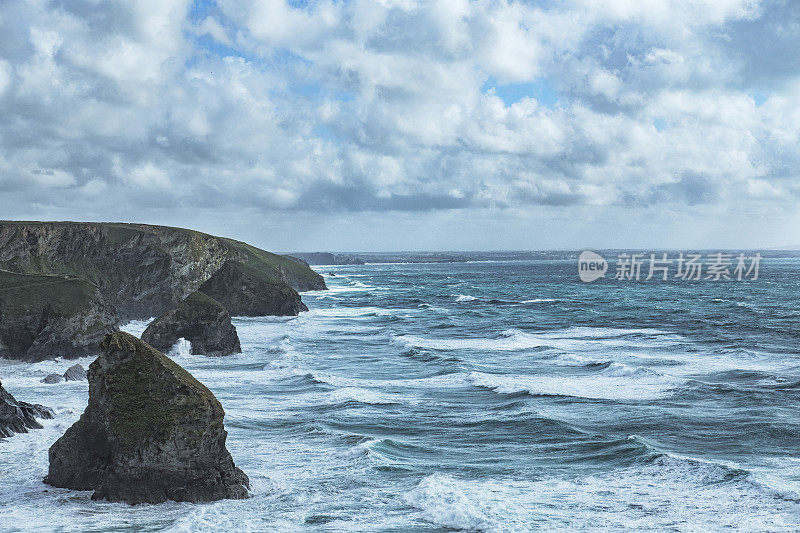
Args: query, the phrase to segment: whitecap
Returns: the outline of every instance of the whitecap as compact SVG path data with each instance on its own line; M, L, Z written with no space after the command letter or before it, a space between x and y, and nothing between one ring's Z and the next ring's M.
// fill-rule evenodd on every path
M464 490L461 484L451 476L444 474L436 473L425 478L412 490L403 496L403 500L409 505L422 511L423 518L436 525L448 528L471 531L486 531L492 527L492 522L487 515L487 507L499 504L496 495L485 493L478 497ZM507 517L513 517L513 513L508 511ZM512 505L509 501L508 506Z
M625 400L651 400L668 397L685 381L642 368L635 368L614 362L610 367L599 372L588 375L566 377L562 376L540 376L509 374L502 375L479 372L469 373L469 380L473 385L505 394L523 393L546 396L565 396L590 399Z
M145 320L132 320L125 324L119 326L120 331L126 332L139 338L145 330L150 323L155 320L156 317L152 317Z
M192 354L192 349L191 342L186 339L181 337L176 342L167 354L170 358L177 359L184 359L190 357Z

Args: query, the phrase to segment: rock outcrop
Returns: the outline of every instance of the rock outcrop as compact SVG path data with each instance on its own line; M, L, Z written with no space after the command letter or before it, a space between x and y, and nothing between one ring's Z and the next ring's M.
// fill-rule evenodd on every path
M82 381L87 379L87 373L85 369L79 364L75 364L69 368L64 372L63 378L67 381Z
M2 387L2 383L0 383L0 438L5 437L9 437L16 433L25 433L30 429L41 429L42 427L37 418L49 419L53 418L53 412L48 408L41 405L18 401Z
M22 222L0 221L0 268L20 273L51 274L71 274L90 281L96 285L108 303L114 307L122 320L146 318L159 315L176 305L209 278L227 261L239 261L268 279L300 291L326 289L323 278L306 265L286 257L270 253L241 242L184 229L140 224L52 222Z
M52 276L19 274L0 270L0 357L32 361L38 361L60 357L73 358L97 353L100 342L106 334L115 331L118 318L111 307L107 305L97 288L89 281L68 275Z
M227 261L219 270L200 286L200 291L210 296L219 302L234 316L297 316L299 312L308 310L296 291L279 280L268 276L244 263L236 261Z
M75 364L65 371L63 375L53 373L49 374L41 380L42 383L49 384L55 384L60 383L63 381L82 381L87 379L87 371L79 364Z
M231 322L231 316L224 306L209 296L201 292L194 292L173 309L154 320L143 333L141 339L162 352L168 352L179 339L183 338L191 343L191 353L212 356L223 356L241 352L240 342L236 329Z
M225 444L227 434L223 426L224 410L211 392L181 367L146 343L122 331L106 336L101 345L102 353L89 369L89 404L81 417L49 450L50 467L45 482L57 487L94 491L93 498L132 503L158 503L168 500L198 502L248 497L249 479L235 466Z

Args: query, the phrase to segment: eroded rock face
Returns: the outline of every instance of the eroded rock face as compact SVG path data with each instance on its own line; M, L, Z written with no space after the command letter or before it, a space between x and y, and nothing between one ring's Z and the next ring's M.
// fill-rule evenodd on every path
M101 341L106 334L115 331L118 318L113 310L104 300L98 290L91 282L72 276L49 276L20 274L0 270L0 357L36 362L59 357L74 358L97 353Z
M210 296L219 302L234 316L297 316L299 312L309 310L301 300L299 293L279 280L270 278L243 263L235 261L228 261L219 270L200 286L200 291Z
M248 497L249 479L234 464L225 444L227 434L223 426L224 410L212 393L181 367L146 343L123 331L106 336L101 345L102 353L89 369L89 403L81 418L49 449L50 467L45 482L57 487L94 491L93 498L132 503L159 503L167 500L201 502L230 498L239 499Z
M142 340L159 350L167 353L181 337L191 342L191 353L213 356L223 356L241 352L240 342L236 329L231 322L231 317L227 310L217 301L201 292L194 292L173 309L153 321L142 334Z
M67 381L82 381L87 379L87 373L85 369L79 364L75 364L65 371L63 378Z
M55 222L28 222L0 221L0 268L16 272L47 274L70 274L92 281L123 321L160 315L195 290L228 260L242 261L264 275L302 291L326 288L323 278L311 269L288 258L270 253L241 242L185 229L139 224Z
M0 383L0 437L9 437L16 433L25 433L30 429L42 429L41 424L35 419L40 418L49 419L53 418L53 414L51 410L45 406L18 401L2 387L2 383Z

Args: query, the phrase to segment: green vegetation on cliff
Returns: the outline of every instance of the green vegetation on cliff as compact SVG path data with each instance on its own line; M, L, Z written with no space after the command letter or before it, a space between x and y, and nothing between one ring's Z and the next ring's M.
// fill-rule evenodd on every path
M225 309L220 303L211 297L199 291L195 291L182 301L177 308L181 317L190 318L212 314Z
M50 311L61 316L69 316L90 306L96 289L93 284L83 279L73 276L54 276L21 274L0 270L0 309L3 315L18 315L30 312L39 312L49 307Z
M121 442L131 444L142 439L155 437L162 441L169 438L184 418L202 418L207 410L214 410L224 413L221 405L211 392L188 372L159 351L133 336L122 331L106 336L100 347L108 353L121 352L132 355L106 375L107 395L111 398L110 411L110 429ZM176 385L191 390L192 394L176 394ZM96 361L91 366L100 364Z
M0 222L0 269L26 274L78 276L95 284L108 302L114 305L123 319L144 318L161 314L164 310L174 306L208 279L227 261L236 261L246 264L272 283L287 286L299 291L326 289L323 278L308 267L289 258L270 253L241 242L186 229L141 224L57 222L13 222Z
M107 305L97 287L89 281L72 275L51 276L34 274L23 274L0 270L0 357L35 361L59 357L71 358L83 356L95 352L104 334L115 330L118 319L111 307Z

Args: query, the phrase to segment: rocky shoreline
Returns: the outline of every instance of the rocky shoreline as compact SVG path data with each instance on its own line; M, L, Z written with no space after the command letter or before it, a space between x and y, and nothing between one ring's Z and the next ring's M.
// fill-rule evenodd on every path
M307 309L297 291L326 289L324 279L300 259L270 253L245 243L185 229L137 224L52 222L7 222L0 222L0 357L32 361L58 357L74 358L97 353L99 343L106 334L116 331L120 322L159 316L178 305L197 289L220 302L233 316L295 315Z
M41 405L18 401L9 393L5 390L0 381L0 438L12 436L15 433L26 433L30 429L41 429L42 426L37 419L53 419L53 411L47 407Z
M324 279L300 259L272 254L241 242L184 229L136 224L50 222L0 222L0 358L32 362L100 354L88 369L89 403L81 418L49 449L49 472L44 482L56 487L94 491L92 498L131 503L160 503L168 500L198 502L249 497L249 479L234 463L225 445L224 409L209 390L165 354L181 339L191 342L192 353L218 357L241 352L241 344L230 316L293 316L308 310L297 291L326 289ZM38 420L52 418L54 412L45 406L18 401L0 386L0 438L42 427ZM139 339L118 329L120 322L157 316ZM64 373L45 376L43 383L88 379L81 365L73 365Z

